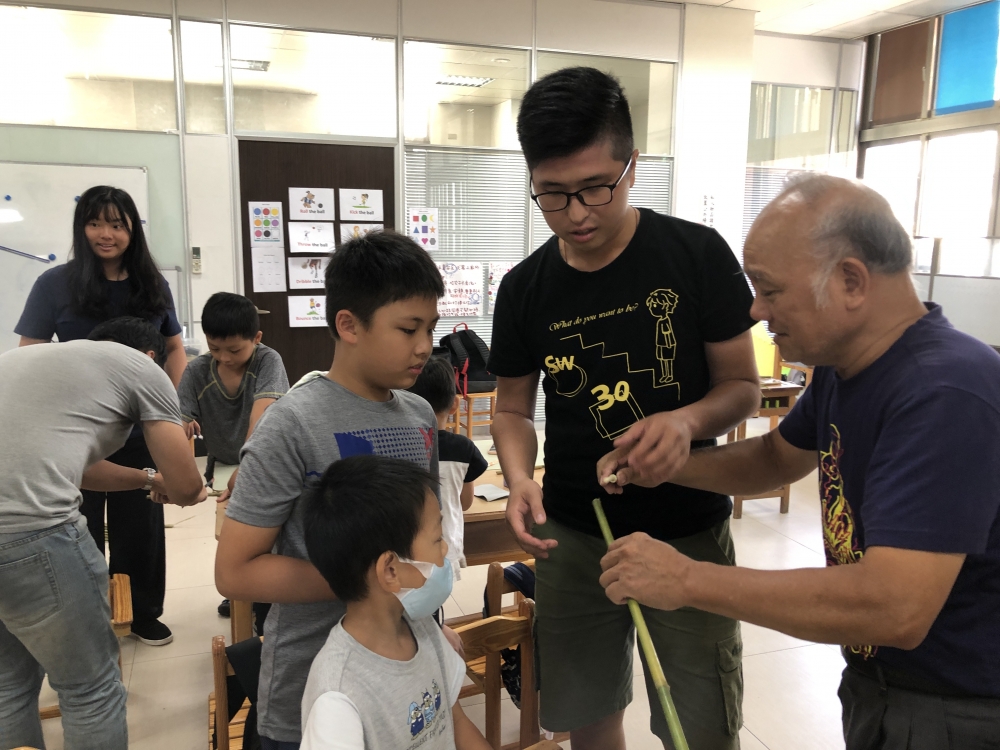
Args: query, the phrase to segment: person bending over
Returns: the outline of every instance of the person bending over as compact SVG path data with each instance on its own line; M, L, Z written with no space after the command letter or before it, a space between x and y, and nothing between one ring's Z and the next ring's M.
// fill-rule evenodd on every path
M109 569L81 514L81 487L98 491L154 490L160 500L188 506L203 501L207 495L182 427L176 392L160 366L165 358L164 338L152 325L138 318L116 318L93 329L90 340L78 340L54 346L23 347L0 354L0 501L0 748L44 747L37 700L44 675L58 695L66 746L79 750L125 750L128 745L125 705L126 694L118 665L119 643L112 629L108 593ZM122 448L137 423L161 474L100 460Z

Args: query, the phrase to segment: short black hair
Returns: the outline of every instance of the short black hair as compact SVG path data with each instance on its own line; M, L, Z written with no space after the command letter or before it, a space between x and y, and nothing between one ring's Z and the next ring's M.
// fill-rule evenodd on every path
M455 370L450 361L442 357L431 357L425 364L415 383L407 390L422 397L428 402L436 414L451 411L457 391Z
M123 316L108 320L96 326L89 335L88 339L94 341L112 341L129 347L144 353L153 351L155 355L154 360L160 367L164 366L166 359L166 345L164 337L150 322L137 317Z
M241 295L225 292L217 292L210 297L203 308L201 322L202 330L207 337L218 338L227 338L231 336L238 336L245 339L254 339L260 329L260 321L257 309L253 302Z
M336 329L336 315L341 310L349 310L367 327L379 308L401 300L417 297L439 299L445 294L442 276L428 253L410 238L390 230L372 232L346 242L333 254L325 273L327 323L335 338L339 338Z
M337 597L344 602L363 600L368 594L367 574L383 553L390 551L404 558L411 555L413 542L420 529L427 490L433 491L437 483L430 473L410 461L382 456L364 455L335 461L325 472L316 491L309 494L305 508L305 543L309 558L326 580Z
M633 127L627 98L619 81L611 75L590 67L572 67L553 72L534 83L524 95L517 120L518 137L530 172L543 160L571 155L605 139L610 141L614 159L628 163L634 148Z

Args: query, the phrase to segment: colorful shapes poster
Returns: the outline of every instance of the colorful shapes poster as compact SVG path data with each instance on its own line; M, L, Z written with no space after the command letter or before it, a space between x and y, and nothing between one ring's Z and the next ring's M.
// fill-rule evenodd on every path
M261 247L276 246L283 247L282 229L282 204L278 202L248 202L249 214L249 224L251 247Z
M254 292L286 292L285 266L283 247L252 247L251 252L253 287Z
M384 229L384 225L380 223L376 224L372 223L355 223L342 221L340 225L340 240L341 244L355 238L361 237L373 231L380 231Z
M314 295L290 295L288 299L289 327L323 327L327 326L325 308L325 297L321 294Z
M287 258L289 289L324 289L325 272L331 256L313 257L300 256Z
M294 220L313 219L319 219L331 221L335 218L334 197L334 189L328 188L289 187L289 218Z
M439 242L438 235L438 225L437 221L438 209L434 208L410 208L407 216L408 234L412 239L429 251L436 250Z
M340 220L345 223L354 221L380 222L384 220L383 213L383 191L374 189L360 189L339 189L340 207Z
M320 253L331 252L335 251L334 226L333 222L313 222L289 221L288 225L289 251L293 253Z
M442 318L461 317L473 317L482 315L483 299L483 264L479 262L437 262L437 266L444 280L445 296L438 303L438 313Z
M507 273L517 265L517 261L504 261L500 262L490 262L488 268L488 314L492 314L494 309L501 281Z

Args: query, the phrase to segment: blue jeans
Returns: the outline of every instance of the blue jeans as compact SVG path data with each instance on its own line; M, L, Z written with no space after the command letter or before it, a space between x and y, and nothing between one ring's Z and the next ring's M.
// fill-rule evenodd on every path
M25 746L44 748L37 698L45 673L59 697L66 750L127 750L126 694L118 664L119 644L110 624L111 611L108 596L108 567L87 530L86 520L82 517L75 523L66 523L45 530L13 534L0 534L0 750Z

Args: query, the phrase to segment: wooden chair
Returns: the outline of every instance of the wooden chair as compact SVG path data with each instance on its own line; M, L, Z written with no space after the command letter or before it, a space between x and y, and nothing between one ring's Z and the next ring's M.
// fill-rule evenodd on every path
M129 576L125 574L116 574L109 580L109 599L111 607L111 625L116 636L120 638L130 635L133 615L132 608L132 602ZM60 717L61 713L59 705L40 708L39 714L42 720ZM119 649L119 668L121 673L121 653Z
M503 615L487 618L456 628L465 649L467 664L481 659L485 660L485 673L482 678L481 687L486 695L486 710L485 737L494 750L513 750L534 745L539 742L538 703L538 692L532 689L535 683L533 626L534 622L534 602L528 598L520 603L517 615ZM501 747L501 686L499 652L504 648L519 648L522 686L519 742L511 746Z
M459 409L453 413L454 421L452 431L459 435L464 427L467 435L472 440L475 427L484 426L491 426L495 415L497 390L489 392L460 395L460 402ZM488 408L476 408L476 401L489 400Z
M214 690L209 696L208 746L209 750L242 750L245 725L250 706L249 698L245 701L231 722L228 715L228 696L227 677L235 675L225 650L226 645L224 636L219 635L212 638L212 654ZM216 727L225 726L227 731L218 732L217 743L213 743Z

